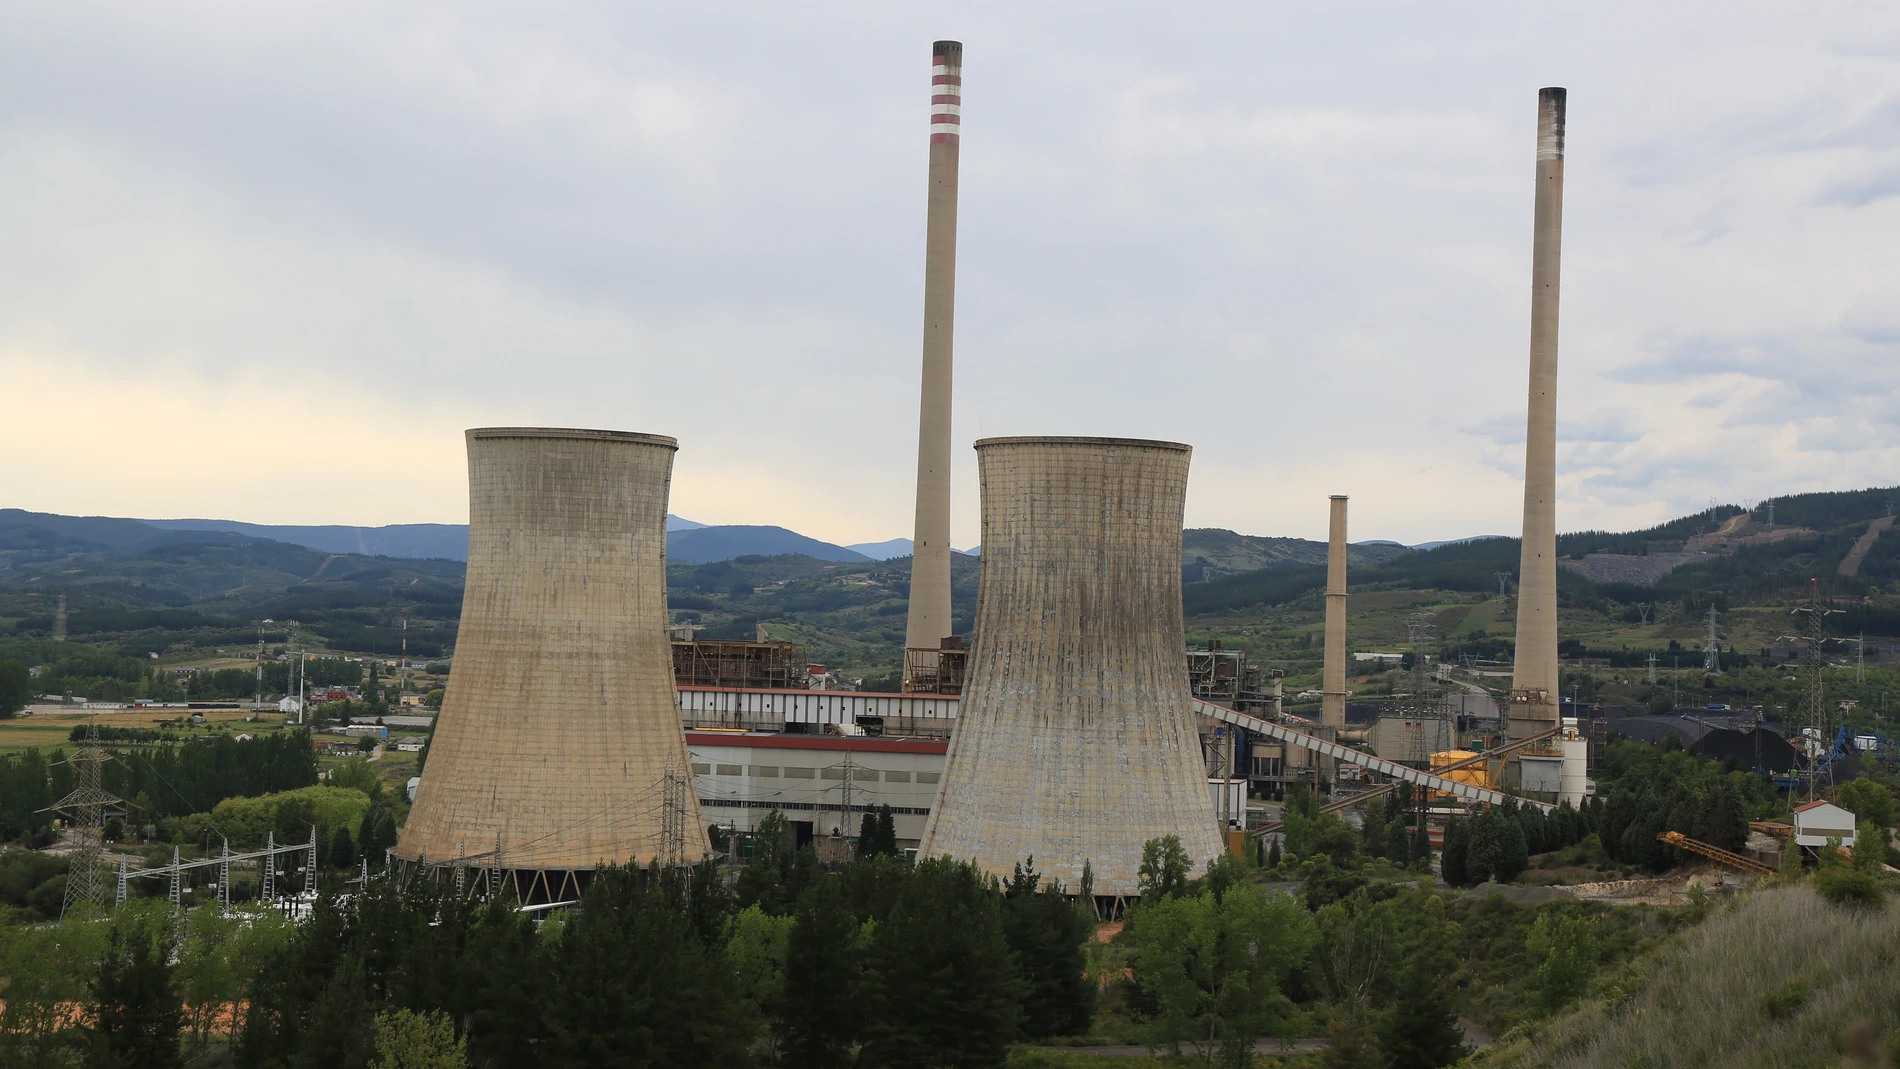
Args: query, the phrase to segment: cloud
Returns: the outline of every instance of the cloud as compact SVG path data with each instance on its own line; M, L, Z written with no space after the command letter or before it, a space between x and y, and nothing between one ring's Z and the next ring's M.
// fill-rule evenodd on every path
M1356 534L1406 540L1517 527L1522 449L1534 89L1571 86L1562 353L1560 523L1596 527L1650 523L1724 499L1891 480L1898 300L1869 281L1900 276L1900 199L1884 195L1900 161L1900 62L1868 42L1900 40L1900 12L1600 4L1587 23L1531 9L1275 10L971 4L946 12L824 4L748 11L577 3L521 9L479 2L454 5L15 5L0 13L0 234L0 357L36 414L6 442L28 464L0 466L0 504L126 514L157 484L185 510L264 522L452 520L464 512L460 429L489 421L611 426L679 436L673 511L706 522L775 522L844 543L909 534L914 459L929 41L959 35L967 44L958 277L955 541L977 540L973 439L1003 433L1102 433L1186 440L1196 445L1189 522L1266 533L1323 535L1327 493L1351 493ZM355 479L350 494L252 494L269 464L209 471L196 439L172 430L140 455L137 480L115 458L137 440L116 421L155 411L166 428L214 425L219 410L251 434L336 442L339 456L409 476Z

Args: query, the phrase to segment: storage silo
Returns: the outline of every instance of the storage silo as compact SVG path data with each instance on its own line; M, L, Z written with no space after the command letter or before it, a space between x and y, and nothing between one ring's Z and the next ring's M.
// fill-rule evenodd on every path
M926 826L922 854L970 859L997 876L1033 855L1036 868L1078 891L1085 863L1091 867L1096 895L1134 895L1145 841L1177 834L1198 869L1222 851L1193 714L1185 661L1180 559L1184 500L1191 449L1177 443L1107 438L1022 437L979 440L982 548L974 647L940 793Z
M665 523L675 439L631 432L541 428L487 428L467 431L471 503L467 576L452 673L398 857L428 867L465 866L482 879L499 876L504 890L527 902L569 898L598 864L700 859L706 846L675 691L666 629Z

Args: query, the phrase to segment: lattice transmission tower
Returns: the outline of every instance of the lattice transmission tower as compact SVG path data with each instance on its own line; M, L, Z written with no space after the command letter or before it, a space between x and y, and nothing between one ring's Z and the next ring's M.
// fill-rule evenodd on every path
M1825 700L1825 643L1829 640L1826 632L1825 617L1833 612L1812 594L1808 605L1790 610L1801 622L1798 635L1789 637L1803 646L1802 666L1803 684L1801 718L1814 737L1806 739L1809 758L1808 795L1812 799L1821 767L1823 752L1832 745L1829 736L1830 719ZM1831 762L1826 767L1831 770Z
M686 849L685 845L688 777L672 762L666 766L663 779L660 862L667 867L674 868L685 865Z
M66 816L70 836L76 847L72 854L62 907L62 918L81 902L104 906L115 885L115 875L106 864L103 854L103 833L107 810L126 805L123 801L100 787L101 766L112 758L99 746L97 726L89 723L84 740L67 762L75 772L76 788L47 809Z

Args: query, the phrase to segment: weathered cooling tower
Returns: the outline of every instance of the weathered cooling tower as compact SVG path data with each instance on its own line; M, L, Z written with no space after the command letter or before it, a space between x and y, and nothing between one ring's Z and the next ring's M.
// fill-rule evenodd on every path
M1555 453L1559 299L1566 92L1563 88L1540 89L1534 218L1533 276L1524 508L1513 687L1507 704L1510 737L1519 738L1556 725L1558 687L1555 498Z
M987 872L1004 875L1026 858L1074 891L1088 862L1097 895L1136 894L1143 844L1151 838L1178 834L1198 869L1222 848L1192 712L1184 655L1180 557L1189 446L1119 438L989 438L976 443L982 491L982 559L972 658L939 797L926 826L923 854L975 859Z
M927 211L923 350L913 558L906 637L907 648L934 652L952 632L950 547L953 345L962 44L940 40L933 47ZM912 658L906 656L906 683L913 674Z
M514 876L503 888L529 901L568 897L597 864L698 859L704 852L703 832L680 720L666 632L665 527L674 438L626 432L535 428L488 428L467 432L471 500L467 578L453 669L416 799L396 853L407 862L425 859L430 867L463 863L481 877L498 868Z
M1327 586L1325 608L1321 724L1327 727L1342 729L1346 726L1346 663L1347 543L1347 496L1332 495L1330 505Z

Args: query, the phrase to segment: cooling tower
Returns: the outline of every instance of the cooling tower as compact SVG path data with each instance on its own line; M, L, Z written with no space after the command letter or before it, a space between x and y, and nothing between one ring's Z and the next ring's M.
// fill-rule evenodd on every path
M907 648L936 650L952 632L950 541L952 371L962 47L957 41L938 41L933 48L926 238L924 321L918 457L913 556L906 638Z
M1342 730L1346 725L1346 647L1345 642L1347 590L1347 496L1333 495L1330 500L1327 586L1325 606L1321 725Z
M1559 298L1566 94L1563 88L1540 89L1534 220L1531 328L1523 525L1513 688L1507 705L1511 738L1520 738L1556 724L1558 686L1555 500L1555 452Z
M446 865L470 855L477 870L502 869L514 873L516 894L527 901L560 895L600 863L648 862L657 857L696 860L704 853L703 831L681 726L666 633L665 526L674 438L628 432L530 428L488 428L467 432L471 506L465 595L452 671L419 789L397 852L404 860Z
M1087 861L1097 895L1136 894L1143 844L1156 836L1178 835L1198 867L1220 854L1221 842L1193 717L1183 647L1180 553L1189 446L1119 438L991 438L976 443L982 492L982 554L974 647L940 793L926 826L923 854L973 859L987 872L1003 875L1032 855L1038 869L1076 890Z

